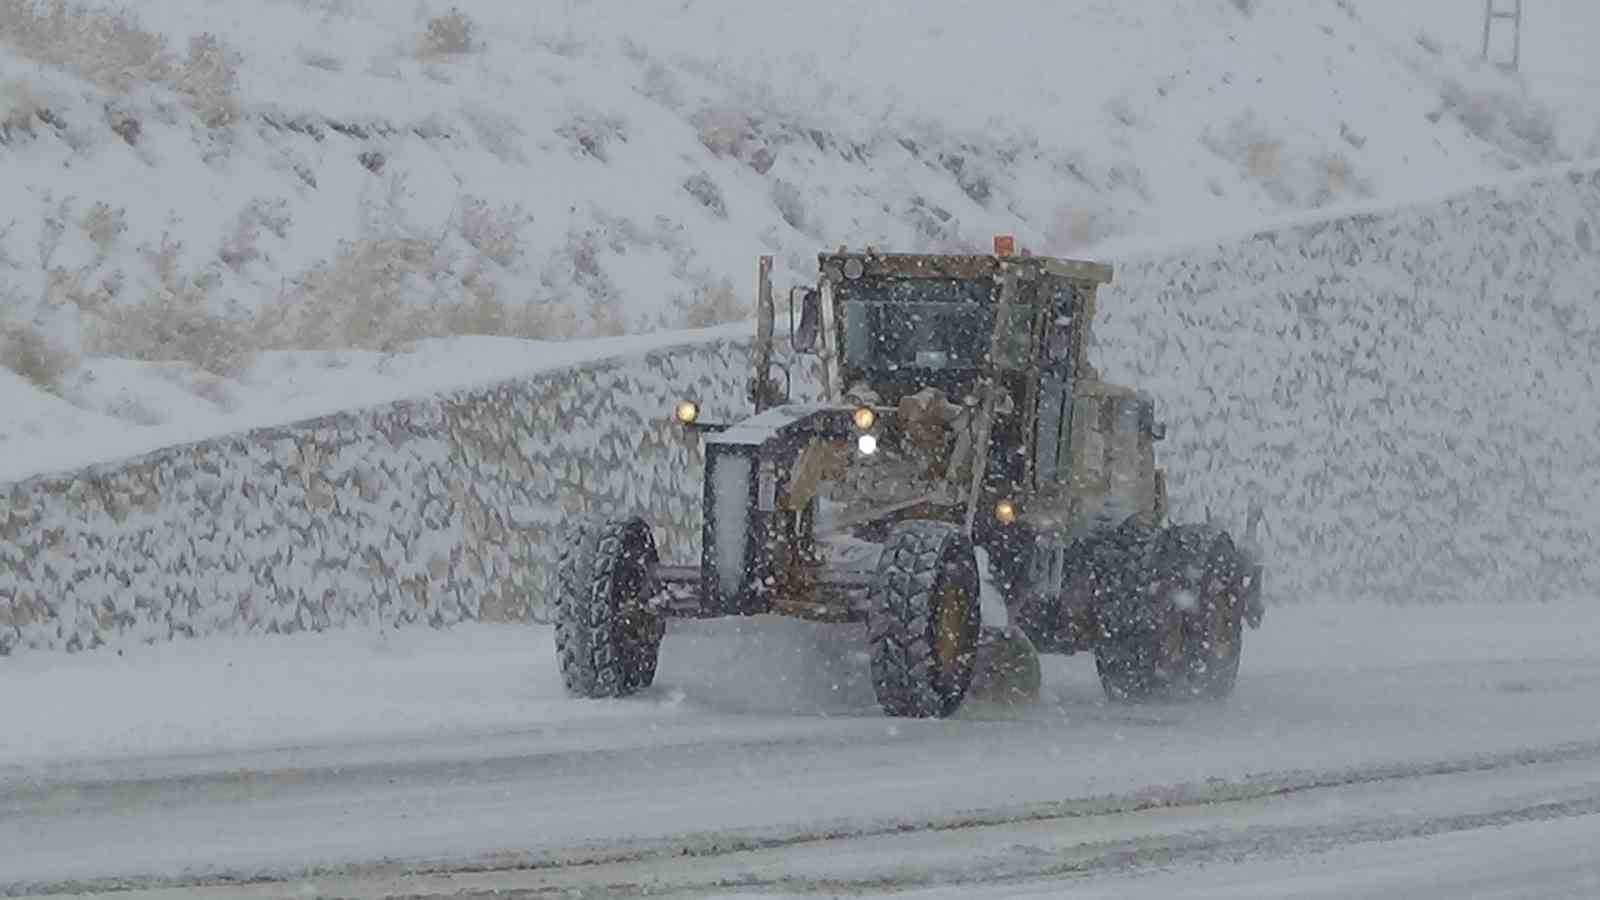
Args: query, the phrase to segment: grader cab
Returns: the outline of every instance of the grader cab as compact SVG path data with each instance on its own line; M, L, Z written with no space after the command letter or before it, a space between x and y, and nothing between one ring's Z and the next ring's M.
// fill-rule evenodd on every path
M648 524L638 519L588 519L575 524L560 567L556 641L568 690L584 697L624 696L652 683L666 618L781 615L866 625L874 690L886 714L942 718L960 707L984 655L1027 660L1035 652L1094 651L1103 687L1113 699L1227 695L1237 673L1243 623L1260 624L1261 569L1219 528L1168 524L1165 480L1153 447L1165 434L1148 395L1101 381L1087 358L1098 287L1112 280L1111 267L1095 263L1014 254L999 240L993 255L926 255L837 252L819 255L819 283L790 293L790 343L795 355L815 357L822 397L815 402L790 402L789 381L776 378L770 259L763 260L749 396L755 412L739 422L707 423L692 399L674 411L684 428L704 440L703 529L699 561L662 563ZM999 589L1009 623L983 623L979 589L986 582Z

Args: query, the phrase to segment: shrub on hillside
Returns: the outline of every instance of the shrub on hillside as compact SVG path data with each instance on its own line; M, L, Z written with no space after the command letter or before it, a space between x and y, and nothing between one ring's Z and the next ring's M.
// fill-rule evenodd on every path
M469 53L477 48L475 37L475 22L457 9L453 9L450 13L430 19L422 38L422 52L426 56L455 55Z
M771 185L771 198L782 219L793 229L804 234L809 234L809 218L806 208L804 196L797 186L784 179L776 179Z
M205 123L212 127L225 127L232 124L238 119L239 109L236 97L239 56L227 48L214 35L202 34L190 38L187 58L177 71L174 86L189 98L191 106Z
M417 295L435 293L436 282L446 273L450 262L437 241L420 237L386 234L342 242L338 254L303 274L296 288L266 308L256 326L259 346L301 349L356 349L388 350L430 334L428 310Z
M251 262L261 257L258 243L262 230L266 230L280 238L285 238L292 219L285 200L279 199L273 200L258 198L245 207L236 218L233 229L225 238L218 252L219 259L231 269L237 272Z
M127 229L125 209L121 207L114 208L103 202L97 202L83 217L80 224L85 234L95 246L99 257L104 259Z
M71 353L54 342L35 325L21 323L0 323L0 365L47 391L58 394L63 377L76 365L76 360Z
M164 36L144 29L129 12L69 4L66 0L0 0L0 36L21 54L37 62L64 68L107 90L123 93L144 84L163 84L186 96L201 120L214 127L229 125L238 117L236 95L238 58L214 36L205 33L191 38L186 58L178 58L169 50Z
M680 327L691 328L701 328L744 320L752 313L738 297L731 281L725 277L718 282L700 286L697 290L694 299L685 303L680 303L681 315Z
M519 230L527 218L520 204L502 208L493 207L484 199L470 196L465 199L461 213L460 230L463 239L483 256L502 266L511 267L522 254Z
M217 375L235 374L247 366L252 356L251 324L245 317L219 312L213 308L212 293L218 281L212 273L188 274L180 266L181 243L164 236L160 249L143 251L158 280L137 303L105 304L98 323L90 329L92 347L99 354L153 362L182 361Z
M23 138L32 137L42 115L48 115L48 108L24 82L8 80L0 84L0 145L6 145Z
M727 219L726 203L720 188L706 173L701 172L687 178L683 183L683 189L719 219Z

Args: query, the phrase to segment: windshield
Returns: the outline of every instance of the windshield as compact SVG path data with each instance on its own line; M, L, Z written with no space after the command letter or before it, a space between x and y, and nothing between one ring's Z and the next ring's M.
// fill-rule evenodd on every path
M846 291L842 306L845 329L845 362L854 367L884 369L915 368L935 370L976 368L983 364L991 343L995 306L985 294L993 289L987 283L966 281L919 279L891 281L865 289L859 284ZM1017 368L1027 364L1032 307L1016 303L1011 310L1011 322L999 364L1004 368Z

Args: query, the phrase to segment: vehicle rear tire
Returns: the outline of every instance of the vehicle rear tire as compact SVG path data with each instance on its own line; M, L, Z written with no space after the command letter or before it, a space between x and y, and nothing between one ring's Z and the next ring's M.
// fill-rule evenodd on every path
M878 702L887 715L898 717L943 718L957 711L971 684L975 669L981 622L979 570L973 546L956 526L941 522L917 521L895 525L881 553L869 595L868 619L872 678Z
M1249 573L1242 557L1227 534L1217 534L1204 556L1197 607L1184 617L1186 670L1186 687L1193 696L1220 700L1230 695L1236 683L1242 652L1243 622L1247 601L1245 579Z
M1163 697L1220 699L1232 694L1241 658L1245 566L1227 533L1202 525L1177 525L1150 536L1119 562L1123 577L1106 633L1096 648L1097 669L1107 696L1119 702L1136 702Z
M1096 669L1106 696L1115 702L1140 702L1165 696L1184 673L1183 624L1178 602L1184 583L1185 568L1173 530L1158 531L1130 525L1120 529L1098 548L1096 561L1109 587L1099 618L1101 630L1095 645Z
M1151 600L1141 623L1134 627L1126 627L1112 638L1100 640L1095 649L1096 668L1106 696L1115 702L1132 703L1146 701L1166 694L1171 687L1182 665L1182 627L1178 613L1166 599Z
M650 568L659 560L652 531L641 519L615 521L587 520L574 527L563 547L558 568L558 593L555 614L555 643L560 667L567 692L583 698L625 697L653 684L665 625L664 620L646 607Z

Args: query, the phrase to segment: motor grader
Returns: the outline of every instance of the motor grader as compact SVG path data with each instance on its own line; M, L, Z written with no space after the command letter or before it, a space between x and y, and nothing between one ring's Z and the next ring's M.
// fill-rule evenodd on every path
M1037 691L1037 652L1093 652L1104 691L1115 701L1228 695L1237 677L1244 623L1261 624L1262 566L1219 527L1168 523L1165 481L1153 448L1166 434L1149 395L1102 381L1088 359L1097 288L1113 279L1107 264L1015 254L1011 240L998 238L991 255L930 255L840 251L819 254L820 281L789 292L790 359L810 366L820 380L820 400L792 402L790 368L774 362L775 311L768 258L762 260L748 394L754 413L738 422L710 423L691 398L673 412L682 427L705 445L701 558L689 563L660 561L650 524L638 518L585 518L573 524L558 567L555 640L566 687L580 697L622 697L652 684L667 618L776 615L865 624L872 683L882 710L893 717L945 717L958 710L983 665L1008 666L1023 695ZM1004 600L1003 621L985 622L980 592L986 584Z

